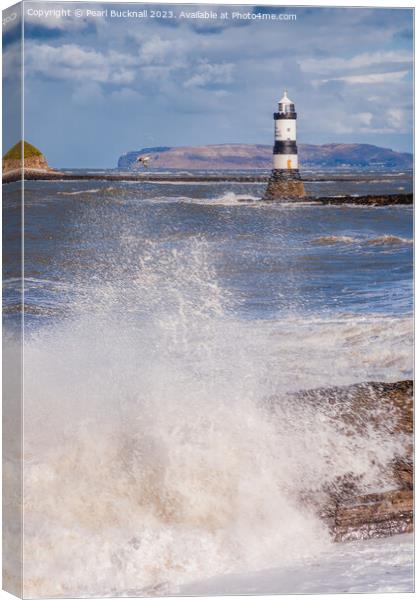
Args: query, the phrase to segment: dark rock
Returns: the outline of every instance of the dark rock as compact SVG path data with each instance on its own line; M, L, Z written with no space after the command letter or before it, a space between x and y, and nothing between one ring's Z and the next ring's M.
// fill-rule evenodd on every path
M352 497L338 502L333 513L329 518L330 528L335 541L345 541L355 539L365 539L375 537L384 537L395 534L406 533L413 531L413 490L392 490L385 492Z
M325 197L311 198L310 200L326 205L333 205L354 204L380 206L396 204L404 204L409 205L413 204L413 193L406 193L404 194L391 194L373 195L355 196L333 197Z
M263 200L266 201L275 201L287 199L292 200L298 198L300 199L305 198L305 191L304 184L300 177L299 172L295 170L296 176L289 175L289 172L283 173L279 171L273 170L269 179Z
M360 480L351 473L334 481L326 491L329 499L326 505L320 508L320 515L328 523L334 540L339 541L386 536L413 531L413 382L408 380L394 383L386 383L372 382L350 386L306 391L293 395L299 401L312 403L327 402L334 416L338 420L343 424L348 435L354 435L354 432L362 433L369 427L377 428L385 436L403 435L405 439L403 454L394 458L389 466L387 475L392 488L378 493L360 493Z

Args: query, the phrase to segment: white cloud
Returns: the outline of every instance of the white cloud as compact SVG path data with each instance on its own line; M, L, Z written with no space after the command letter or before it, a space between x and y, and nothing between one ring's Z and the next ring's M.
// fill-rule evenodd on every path
M185 81L183 85L187 88L202 87L213 84L223 84L232 83L233 79L232 75L234 67L233 63L213 64L205 62L199 64L194 75Z
M61 46L53 46L45 44L30 43L26 45L25 50L26 67L33 74L40 74L50 78L75 81L123 84L131 83L135 78L135 70L131 68L132 64L132 57L112 51L107 54L102 53L92 49L86 49L75 44L65 44Z
M300 61L302 71L310 73L330 73L330 72L364 68L374 65L384 65L398 63L412 63L413 59L413 55L407 51L399 50L397 51L382 51L370 53L364 53L348 58L341 58L332 56L328 58L318 59L311 58Z
M387 110L386 114L387 120L388 125L395 129L405 128L407 123L407 116L406 111L398 107L394 107Z
M371 129L374 116L371 112L362 112L348 115L345 118L337 113L336 118L331 120L332 130L339 134L351 133L355 131L368 131Z
M361 84L370 84L393 83L403 80L410 71L397 71L385 73L374 73L337 77L321 80L321 83L326 83L332 81L341 81L350 85Z
M178 56L186 50L185 44L182 40L166 39L162 39L160 36L156 35L149 38L144 42L141 45L139 53L141 63L146 65L167 64L168 60L171 62Z
M17 80L21 77L22 71L22 63L21 44L13 44L3 49L3 55L2 59L3 61L2 76L4 80Z
M356 118L360 124L360 125L365 126L370 126L373 118L373 114L369 112L362 112L356 114Z

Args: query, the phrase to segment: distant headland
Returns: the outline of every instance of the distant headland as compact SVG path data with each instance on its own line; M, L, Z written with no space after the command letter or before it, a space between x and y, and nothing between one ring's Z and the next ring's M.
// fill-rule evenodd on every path
M37 148L26 141L19 141L3 157L3 183L13 183L21 180L60 181L113 181L213 183L220 182L243 183L266 183L270 180L268 173L257 173L258 165L263 165L262 161L258 162L258 154L268 158L268 165L260 167L269 170L272 153L272 146L234 144L230 145L168 148L170 147L148 148L123 155L119 161L119 172L90 170L62 171L50 167L44 154ZM308 149L321 150L324 156L330 156L336 167L351 164L344 162L340 163L338 157L349 156L356 152L356 148L363 148L372 159L370 166L385 167L386 163L374 162L372 157L391 156L389 169L409 170L412 166L412 155L372 146L360 144L328 144L321 146L303 146L303 156ZM315 202L320 205L337 205L354 204L378 206L401 204L409 205L413 203L413 193L393 193L385 194L350 196L346 195L334 196L306 196L300 200ZM346 172L342 173L331 167L324 173L307 173L301 179L306 182L339 181L351 181L356 177L358 181L369 181L377 176L373 173L357 174ZM164 169L175 168L174 164L194 164L194 167L184 167L194 172L163 173L149 170L138 159L142 156L151 156L147 166ZM385 173L381 176L395 182L395 175ZM207 169L221 172L205 173L199 172ZM238 173L234 170L249 170L249 173ZM165 168L161 162L161 155L165 156ZM235 169L229 169L228 164L235 164ZM238 162L234 163L229 156L234 156ZM261 200L272 201L270 197ZM218 169L215 164L223 164ZM307 166L314 163L306 162ZM285 195L284 200L290 199Z
M117 165L119 169L136 170L142 170L142 164L138 162L138 156L150 156L148 167L155 169L228 170L242 170L271 169L272 159L272 146L256 144L222 144L214 145L171 147L164 146L144 148L127 152L119 157ZM300 164L304 168L335 168L340 167L363 168L412 169L413 165L413 154L398 152L391 149L368 144L349 144L331 143L322 145L300 144L299 149Z

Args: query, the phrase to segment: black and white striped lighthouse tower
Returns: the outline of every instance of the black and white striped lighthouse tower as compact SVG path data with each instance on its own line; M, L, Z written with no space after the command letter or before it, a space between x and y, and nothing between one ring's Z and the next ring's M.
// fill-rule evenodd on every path
M265 195L265 199L272 200L300 197L305 196L304 186L300 176L298 162L298 153L296 139L296 130L297 116L294 103L287 97L287 89L278 104L278 112L274 112L275 134L275 140L273 150L273 168Z

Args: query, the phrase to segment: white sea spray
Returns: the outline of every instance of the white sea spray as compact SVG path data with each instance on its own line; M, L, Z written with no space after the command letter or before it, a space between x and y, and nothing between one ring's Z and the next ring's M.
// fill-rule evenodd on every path
M127 238L127 264L114 264L112 273L79 286L70 318L28 334L25 344L25 594L37 597L85 594L171 593L181 584L220 574L269 568L320 555L331 545L327 529L316 514L315 506L302 501L308 490L322 502L325 486L350 471L362 477L365 487L380 485L385 465L400 449L401 439L383 440L380 431L368 428L362 435L347 435L322 405L305 406L290 401L289 393L301 389L404 376L410 361L410 320L396 317L303 318L299 316L249 322L238 317L234 308L238 299L224 289L216 275L208 242L199 237L174 247L150 241L139 256L131 255ZM266 400L274 395L277 399L274 411ZM130 277L124 275L130 262Z

